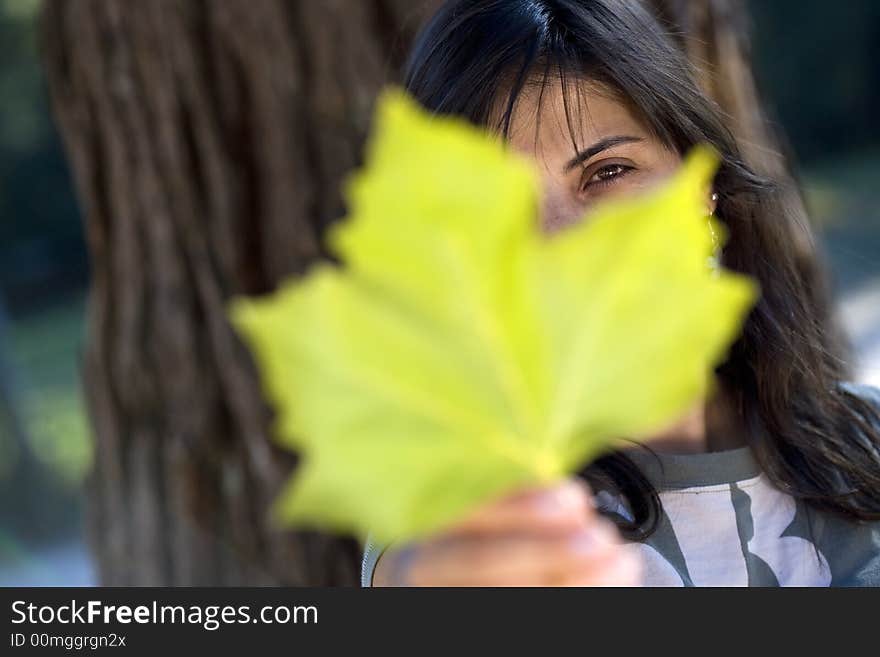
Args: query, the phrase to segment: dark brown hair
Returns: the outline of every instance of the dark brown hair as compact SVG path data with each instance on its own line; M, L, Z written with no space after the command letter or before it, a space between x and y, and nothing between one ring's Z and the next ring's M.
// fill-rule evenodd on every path
M722 160L713 188L718 194L716 214L730 232L721 258L726 267L749 275L760 283L761 297L727 359L715 371L749 435L750 446L765 474L777 487L817 508L861 520L880 520L880 418L876 407L853 386L843 385L848 376L830 324L818 267L796 247L810 231L799 208L792 205L774 182L757 175L745 163L716 106L699 91L687 60L651 14L633 0L455 0L445 3L418 37L407 67L405 84L409 92L431 112L460 116L506 135L516 101L527 84L546 85L549 79L561 80L571 130L571 96L585 82L598 83L629 104L662 142L682 154L701 142L714 146ZM615 452L593 462L586 476L610 478L629 501L636 521L620 525L629 538L644 538L652 532L660 513L656 491L630 460Z

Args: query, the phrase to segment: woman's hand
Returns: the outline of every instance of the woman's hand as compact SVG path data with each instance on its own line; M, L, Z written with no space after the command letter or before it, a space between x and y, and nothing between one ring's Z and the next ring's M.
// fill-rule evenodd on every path
M641 564L632 546L624 545L614 524L596 512L592 496L587 486L579 480L569 480L555 487L521 492L483 507L463 522L443 533L425 541L387 550L377 564L373 580L375 586L636 586L640 584Z

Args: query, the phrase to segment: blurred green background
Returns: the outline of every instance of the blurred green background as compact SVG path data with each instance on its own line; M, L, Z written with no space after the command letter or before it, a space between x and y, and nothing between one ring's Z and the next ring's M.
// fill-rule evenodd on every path
M93 582L94 575L83 540L82 486L92 458L77 369L83 341L83 315L88 263L75 200L59 140L51 122L39 61L36 22L40 0L0 0L0 329L0 585L79 585ZM817 0L751 0L756 74L771 116L788 137L814 220L832 264L842 317L860 357L859 378L880 386L880 133L876 119L880 98L880 2L849 0L831 5Z

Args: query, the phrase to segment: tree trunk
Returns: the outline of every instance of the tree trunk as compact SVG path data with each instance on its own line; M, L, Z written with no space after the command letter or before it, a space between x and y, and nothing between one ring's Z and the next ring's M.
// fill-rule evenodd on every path
M261 396L253 363L226 320L226 305L231 296L269 292L285 276L301 272L321 254L320 237L324 227L344 212L338 189L343 176L358 164L374 98L382 85L396 80L400 62L430 2L403 0L222 0L51 0L43 14L44 51L53 106L73 170L82 207L92 265L83 369L90 415L95 434L95 468L90 480L90 538L103 585L336 585L357 583L359 549L353 540L313 533L284 531L271 525L266 512L295 461L270 440L271 413Z

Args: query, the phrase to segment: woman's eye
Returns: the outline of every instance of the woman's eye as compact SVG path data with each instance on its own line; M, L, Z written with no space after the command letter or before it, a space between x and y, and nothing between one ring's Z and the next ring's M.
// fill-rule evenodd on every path
M621 164L610 164L600 168L593 173L584 185L584 188L589 188L598 185L605 185L615 182L620 178L632 170L632 167Z

